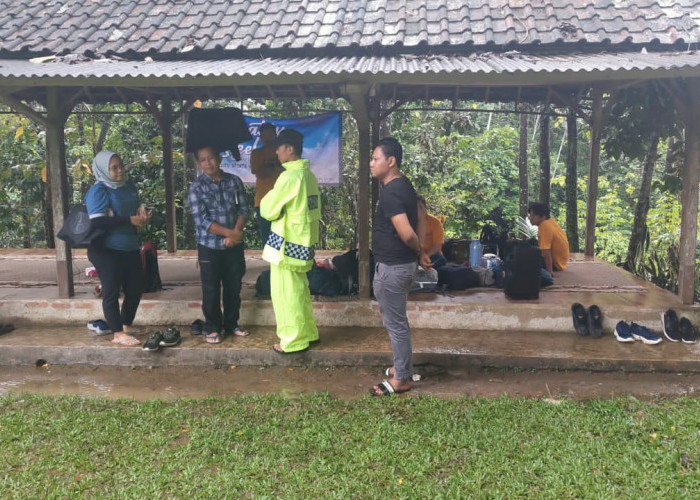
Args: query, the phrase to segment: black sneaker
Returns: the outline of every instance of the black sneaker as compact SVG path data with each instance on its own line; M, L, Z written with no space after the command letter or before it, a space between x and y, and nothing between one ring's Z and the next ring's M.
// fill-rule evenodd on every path
M573 323L575 331L581 336L585 336L589 334L587 315L587 312L584 306L579 303L574 303L571 307Z
M596 305L591 305L588 310L587 318L588 320L588 331L591 336L595 338L601 337L603 333L602 312L600 308Z
M696 330L687 318L684 317L680 319L679 326L680 333L682 342L688 344L693 344L697 342L697 338L698 336Z
M161 346L161 342L163 339L163 334L158 329L150 334L146 342L143 344L142 349L144 351L149 351L154 352L160 350Z
M170 326L172 327L168 327L162 335L162 338L158 344L162 347L172 347L177 345L181 342L181 337L179 329L174 326Z
M633 322L631 324L631 333L634 339L641 341L645 344L654 345L660 343L662 340L662 338L654 333L646 327Z
M191 324L190 329L192 335L202 335L204 324L204 323L201 319L197 319Z
M679 322L679 319L675 311L669 308L666 312L662 313L662 318L663 332L667 339L673 342L679 342L681 339L681 334Z

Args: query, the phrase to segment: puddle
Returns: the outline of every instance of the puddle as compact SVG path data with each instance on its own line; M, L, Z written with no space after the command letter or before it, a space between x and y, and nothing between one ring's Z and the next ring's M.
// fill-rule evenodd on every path
M281 393L293 397L302 393L327 392L336 397L346 400L364 397L368 392L369 387L385 378L380 367L331 368L247 367L204 368L189 367L130 368L126 367L46 366L0 367L0 396L12 393L34 393L48 395L75 395L114 398L129 398L139 400L156 399L198 398L247 394ZM443 369L434 366L418 369L423 376L421 381L414 383L413 395L432 395L455 397L462 395L496 397L503 395L543 398L553 401L565 398L579 399L602 398L631 395L641 399L687 396L696 396L696 387L700 386L700 374L599 372L577 371L529 371L471 368L457 368Z

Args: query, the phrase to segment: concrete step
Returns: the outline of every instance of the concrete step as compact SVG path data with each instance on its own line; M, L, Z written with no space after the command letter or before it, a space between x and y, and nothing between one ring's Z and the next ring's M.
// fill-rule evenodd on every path
M155 353L142 351L139 347L120 347L110 342L111 335L96 337L90 335L85 328L48 326L20 326L13 332L0 336L0 366L34 365L40 359L51 365L138 366L215 366L237 365L330 366L387 366L391 364L391 350L387 334L382 328L342 327L321 327L321 344L304 353L292 355L278 355L271 348L276 339L273 327L251 327L251 337L243 338L228 337L221 345L207 345L200 336L190 336L188 327L182 326L183 342L177 347L164 349ZM608 332L599 339L578 336L569 329L565 331L541 331L527 332L515 329L496 331L433 329L415 328L413 332L414 365L429 364L445 366L482 366L529 369L593 370L601 371L618 370L645 372L661 371L680 372L700 372L700 344L690 345L665 341L655 347L639 343L621 344ZM144 341L150 328L145 328L139 337Z

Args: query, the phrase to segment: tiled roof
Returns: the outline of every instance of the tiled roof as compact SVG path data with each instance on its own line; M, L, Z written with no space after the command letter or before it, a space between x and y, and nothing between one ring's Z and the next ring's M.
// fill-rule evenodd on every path
M602 47L637 45L697 49L700 43L700 0L557 0L498 0L436 1L412 0L128 0L0 0L0 57L25 57L30 54L114 54L132 58L145 54L156 57L222 58L226 52L239 54L250 51L271 55L296 51L305 55L390 54L400 52L437 52L458 48L467 52L489 50L543 50L551 47L561 50L597 50Z

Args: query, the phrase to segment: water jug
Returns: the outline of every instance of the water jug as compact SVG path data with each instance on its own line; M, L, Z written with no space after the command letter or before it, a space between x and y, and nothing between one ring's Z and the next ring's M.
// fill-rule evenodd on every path
M469 261L470 267L480 267L482 264L482 260L483 246L479 240L480 239L473 239L470 245L469 250Z

